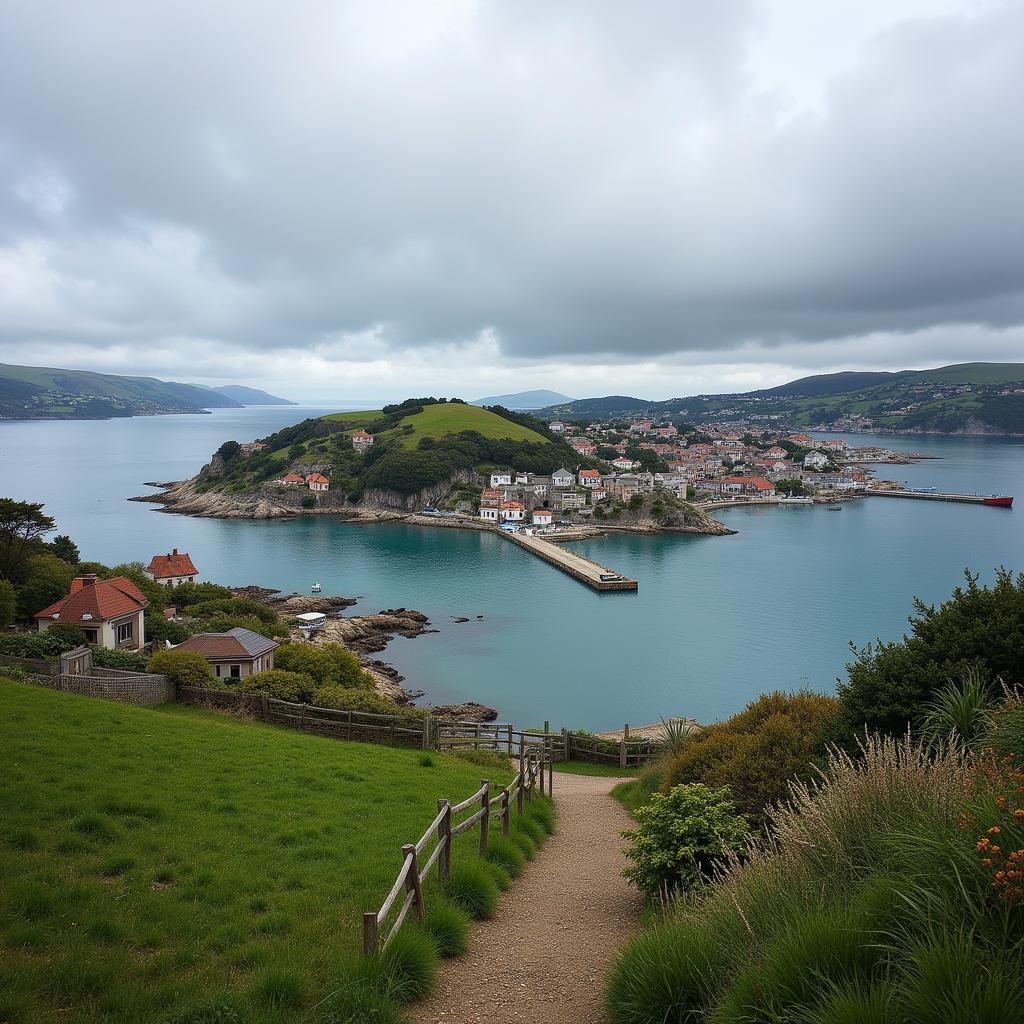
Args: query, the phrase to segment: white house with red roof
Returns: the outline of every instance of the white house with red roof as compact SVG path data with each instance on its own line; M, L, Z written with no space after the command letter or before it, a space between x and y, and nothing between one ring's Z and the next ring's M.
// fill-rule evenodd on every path
M329 479L318 473L314 473L305 477L305 481L311 491L320 492L325 492L329 490Z
M181 554L176 547L168 554L154 555L145 571L148 576L156 582L171 587L178 586L179 584L195 582L199 573L187 552Z
M589 469L579 470L578 479L580 486L591 488L597 486L601 483L602 479L601 473L597 470Z
M372 447L375 442L375 437L360 428L352 433L352 445L354 450L364 452Z
M503 501L500 505L500 519L504 522L515 522L522 521L525 517L525 507L521 502L512 500L513 501Z
M611 465L620 470L630 470L639 468L640 463L624 455L618 457L612 461Z
M301 475L294 473L290 473L281 479L280 483L287 485L300 485L305 483L305 478Z
M144 611L148 604L148 598L125 576L103 581L94 574L85 574L72 580L70 594L35 614L39 632L43 632L56 623L68 623L79 626L85 634L88 643L110 649L138 650L144 642Z
M532 522L535 527L548 527L552 525L553 521L553 514L550 510L544 509L535 509L532 513Z

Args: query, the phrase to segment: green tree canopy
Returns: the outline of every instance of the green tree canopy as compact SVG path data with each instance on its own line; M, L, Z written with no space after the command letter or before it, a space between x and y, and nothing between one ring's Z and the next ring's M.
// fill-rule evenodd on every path
M0 498L0 576L17 583L24 577L27 560L33 552L39 552L42 538L56 528L54 518L43 513L43 504L17 501L9 498Z

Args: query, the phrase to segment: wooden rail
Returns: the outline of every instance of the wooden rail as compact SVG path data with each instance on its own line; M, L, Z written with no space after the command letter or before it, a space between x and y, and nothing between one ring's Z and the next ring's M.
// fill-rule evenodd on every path
M502 835L508 835L513 801L518 815L523 813L525 801L532 800L535 789L545 792L545 762L541 751L525 751L520 754L519 768L509 785L492 797L490 780L483 780L479 789L459 803L452 804L446 799L438 798L436 817L418 841L401 847L403 861L397 877L379 910L363 913L363 955L371 955L386 948L405 923L411 909L417 921L422 921L424 912L424 883L436 864L440 883L447 882L450 872L452 842L454 838L479 826L479 850L481 857L487 853L492 816L500 823ZM398 911L385 936L381 939L387 920L397 905ZM547 764L547 795L552 793L552 772ZM433 849L421 866L420 857L433 841ZM452 820L472 809L472 813L457 823Z

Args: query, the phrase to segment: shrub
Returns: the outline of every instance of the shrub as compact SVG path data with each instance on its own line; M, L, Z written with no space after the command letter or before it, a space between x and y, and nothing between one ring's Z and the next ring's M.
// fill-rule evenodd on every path
M464 910L442 898L436 898L429 900L423 926L425 931L433 940L440 956L446 959L461 956L468 948L470 918Z
M17 657L42 659L55 657L71 648L66 643L59 635L51 636L48 630L41 633L0 634L0 654Z
M526 813L548 836L554 832L555 824L555 809L551 798L535 796L533 800L526 806Z
M444 893L451 902L462 909L474 919L481 920L493 917L497 907L499 891L493 876L485 864L477 860L452 865L448 881L443 886Z
M279 669L273 669L255 673L245 679L233 680L229 684L232 688L254 693L260 693L279 700L298 702L307 700L313 685L312 681L308 676Z
M498 836L489 840L489 844L485 859L491 863L498 865L512 878L518 877L525 866L527 859L521 850L508 837Z
M314 495L310 494L305 496L301 499L301 507L304 509L311 509L316 507L317 501Z
M955 589L951 598L936 608L915 598L910 633L897 643L877 643L855 652L855 660L847 666L848 678L838 688L841 708L840 723L843 734L861 734L865 728L901 734L949 678L957 678L972 666L981 672L993 697L998 695L998 679L1012 688L1024 683L1024 661L1020 657L1021 636L1024 632L1024 574L1013 575L1009 570L998 569L993 586L980 586L976 575L966 572L966 585Z
M376 714L399 715L410 718L422 718L427 714L426 710L409 707L403 707L377 693L360 689L351 689L335 686L327 686L314 690L311 701L315 706L340 710L356 711Z
M650 803L635 812L638 828L622 833L631 844L625 855L634 863L622 873L647 897L659 897L664 901L710 876L725 863L728 849L738 849L747 837L747 821L736 814L727 787L712 790L701 784L677 785L667 795L656 794Z
M517 828L513 822L508 838L511 842L523 855L526 860L532 860L535 855L537 847L529 835Z
M990 689L976 666L962 673L958 680L950 680L922 709L921 733L927 743L937 745L955 742L970 746L974 745L988 730L991 712L995 705Z
M534 847L538 848L542 845L546 834L542 826L538 823L524 811L524 814L513 819L510 831L510 835L514 831L524 834L530 839Z
M73 623L64 623L58 622L49 626L46 632L52 637L56 637L68 650L85 645L86 637L81 627Z
M700 783L713 788L727 785L738 810L756 823L760 821L768 805L786 797L791 778L808 775L814 761L824 753L826 737L833 727L837 704L833 698L805 691L790 695L777 692L762 696L737 715L701 730L684 742L664 773L661 792L666 793L681 783Z
M177 686L208 686L214 679L210 665L202 655L195 651L165 650L152 655L148 663L147 672L166 675Z
M121 669L128 671L146 672L148 668L148 660L145 655L132 651L94 647L92 652L93 662L95 666L114 669Z
M340 644L336 643L315 644L303 642L293 642L281 646L276 653L275 664L279 668L308 675L321 687L333 687L373 689L373 679L361 667L357 658Z

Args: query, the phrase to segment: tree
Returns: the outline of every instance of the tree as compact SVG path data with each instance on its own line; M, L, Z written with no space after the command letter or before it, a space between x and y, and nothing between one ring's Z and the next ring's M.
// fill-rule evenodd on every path
M226 463L234 461L241 457L242 453L240 444L236 441L232 440L227 440L217 450L215 454L220 457Z
M80 552L78 547L68 535L57 535L54 539L51 545L52 552L60 559L74 566L78 564L80 560Z
M13 584L7 580L0 580L0 628L4 628L10 625L15 621L17 606L17 595Z
M148 663L147 672L166 675L176 686L194 686L203 687L208 686L215 680L209 664L202 655L195 651L165 650L152 655Z
M1014 575L1010 570L999 568L993 586L979 585L979 577L965 570L966 585L956 588L949 599L936 607L915 598L910 633L894 643L879 642L859 650L851 645L855 660L847 665L847 679L839 683L840 726L845 737L862 733L865 728L899 735L919 720L940 689L970 670L980 673L991 696L998 697L1004 685L1014 688L1024 684L1024 574Z
M810 489L799 478L785 478L775 482L775 487L778 492L791 496L802 496L810 493Z
M279 648L275 656L275 663L278 668L307 675L313 679L318 687L373 688L372 679L361 667L357 658L338 643L315 644L305 643L290 643Z
M68 622L56 622L48 626L46 632L52 636L56 636L69 650L86 644L86 636L81 627L76 624Z
M75 575L75 570L65 562L48 552L31 555L24 564L25 578L17 587L19 617L30 621L36 613L66 596L70 590L71 582Z
M638 827L622 834L631 844L625 855L633 864L622 872L644 895L665 902L713 874L715 869L724 864L729 850L737 850L744 844L748 831L746 819L736 813L727 787L712 789L700 784L674 786L667 794L655 794L650 802L634 811Z
M0 575L16 583L21 579L26 560L38 548L42 538L55 528L55 520L42 512L43 504L16 501L9 498L0 498Z

